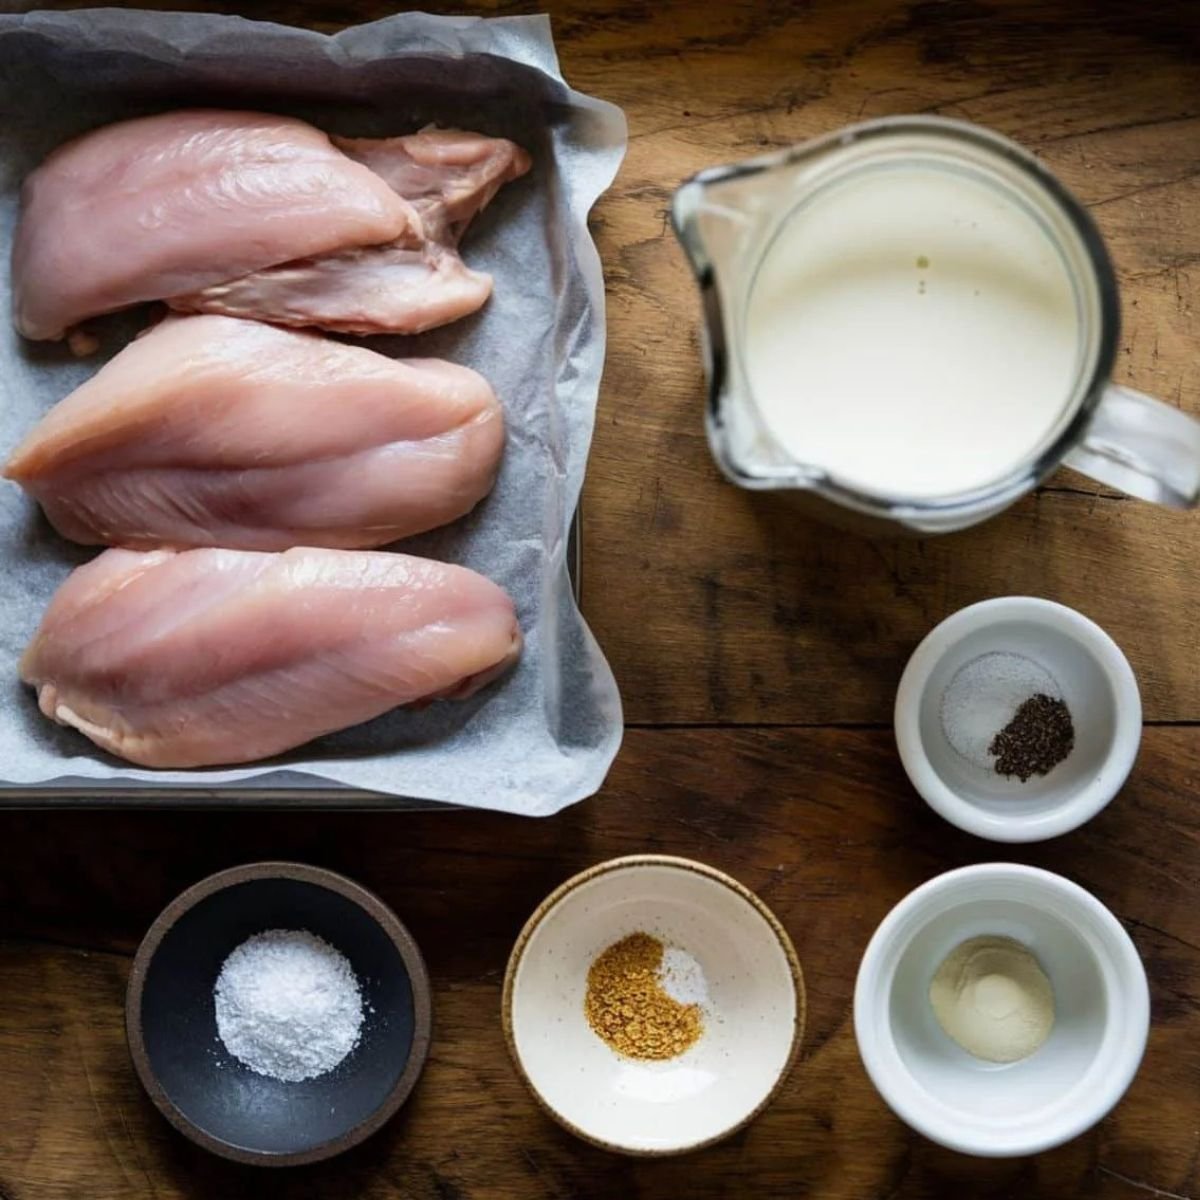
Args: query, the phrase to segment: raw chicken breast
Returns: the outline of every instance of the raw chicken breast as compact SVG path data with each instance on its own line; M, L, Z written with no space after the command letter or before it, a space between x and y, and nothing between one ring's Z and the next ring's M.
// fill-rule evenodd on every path
M503 446L503 413L488 382L468 368L433 359L398 360L318 336L220 316L172 317L130 344L92 378L52 409L12 455L3 472L39 500L58 532L77 542L139 548L207 546L267 550L303 545L350 548L378 546L454 520L472 509L492 487Z
M296 326L318 326L328 330L359 334L387 332L413 334L451 322L479 309L492 293L492 276L468 269L456 249L470 222L503 185L529 171L529 154L510 141L461 131L429 129L414 135L385 139L332 139L348 156L366 165L419 213L423 235L417 243L407 234L388 245L345 250L270 268L167 301L177 310L225 313Z
M512 141L465 131L430 127L416 134L384 139L332 137L334 145L381 177L397 194L412 203L421 216L425 237L456 246L474 218L493 198L503 185L524 175L531 166L530 156Z
M85 318L141 302L195 290L296 258L406 238L420 244L420 223L414 209L373 172L336 149L325 134L303 122L275 115L215 110L187 110L121 122L84 135L57 149L25 182L13 251L14 319L19 332L33 339L56 339Z
M415 249L398 244L345 251L269 269L232 282L213 285L200 293L168 300L171 307L182 312L221 313L295 327L316 327L331 331L362 335L385 333L416 334L457 320L481 308L492 292L492 276L468 269L454 250L431 244Z
M259 760L403 705L468 696L507 669L519 655L521 639L511 600L501 588L468 569L396 554L298 548L279 555L203 548L182 553L109 550L71 575L56 594L20 666L22 679L36 688L41 712L59 723L78 729L100 747L143 766L183 768Z

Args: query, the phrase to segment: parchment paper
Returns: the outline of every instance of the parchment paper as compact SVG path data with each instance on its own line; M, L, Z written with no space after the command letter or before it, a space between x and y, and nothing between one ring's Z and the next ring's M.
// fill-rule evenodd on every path
M331 36L233 17L101 10L0 16L0 233L10 246L21 180L52 148L81 131L125 117L187 105L236 106L289 113L340 134L375 137L410 132L431 121L513 138L534 156L531 175L504 188L468 234L462 250L468 264L495 274L495 295L480 314L418 338L375 338L366 344L391 354L435 354L473 366L489 378L506 408L509 440L496 490L474 514L446 529L405 541L402 550L471 566L504 586L515 599L527 644L516 672L464 704L438 703L419 713L399 711L311 744L266 765L237 769L156 772L129 767L39 715L32 692L18 683L16 663L52 594L71 568L96 553L61 541L15 484L0 483L0 782L25 785L75 777L104 787L146 781L205 787L241 781L274 785L305 777L404 797L537 815L550 814L596 791L620 743L622 711L612 674L573 602L565 562L568 532L584 475L605 344L604 297L599 260L584 220L591 205L612 180L625 150L625 121L618 108L570 90L561 79L547 18L483 19L403 14ZM9 323L11 283L6 253L0 281L0 451L5 455L50 406L91 374L148 320L145 311L100 321L103 352L79 362L60 346L23 343Z

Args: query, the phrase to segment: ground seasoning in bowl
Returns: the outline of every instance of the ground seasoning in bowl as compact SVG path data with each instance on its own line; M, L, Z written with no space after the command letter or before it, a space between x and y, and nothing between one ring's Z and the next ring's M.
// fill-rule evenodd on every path
M973 765L1025 784L1031 777L1044 776L1070 756L1076 742L1073 720L1058 683L1045 667L1022 654L1011 652L989 652L967 662L957 671L943 693L940 708L942 728L950 747Z
M1023 784L1033 775L1043 776L1067 758L1074 748L1075 732L1070 711L1062 699L1039 693L1021 703L1010 721L996 734L988 749L995 758L995 772L1001 775L1018 778Z
M681 1055L698 1041L704 1029L698 969L680 971L684 960L694 967L690 957L647 933L635 932L608 947L593 961L588 973L584 1010L591 1029L615 1051L627 1057L644 1060L667 1060ZM686 1002L670 992L679 993L681 981ZM664 973L664 956L672 957Z

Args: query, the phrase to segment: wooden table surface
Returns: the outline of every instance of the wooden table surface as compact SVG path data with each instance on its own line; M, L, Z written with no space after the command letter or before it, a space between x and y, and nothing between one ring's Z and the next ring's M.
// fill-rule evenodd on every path
M835 1200L935 1197L1200 1197L1200 697L1200 516L1165 513L1064 473L985 528L931 542L869 542L810 525L719 480L703 440L695 297L665 215L673 186L696 169L799 140L856 118L917 110L984 122L1032 147L1088 204L1110 242L1124 291L1119 377L1200 415L1200 23L1194 3L1005 0L622 3L606 7L579 2L554 7L554 27L568 80L625 107L631 134L627 163L593 220L609 283L610 347L586 497L584 607L621 683L630 730L600 796L544 823L481 814L373 815L29 813L0 815L0 1196L7 1200L138 1197L518 1198L812 1196ZM176 1135L143 1097L126 1056L120 1011L130 955L157 910L184 886L216 868L264 857L296 858L345 870L392 903L426 951L435 987L436 1044L413 1100L383 1132L339 1161L273 1174L218 1162ZM654 1162L619 1159L574 1141L539 1112L510 1069L498 1021L500 980L513 937L542 895L578 868L636 850L691 855L731 872L770 902L796 940L810 996L808 1033L797 1068L771 1109L737 1137L695 1156ZM1098 1129L1038 1159L981 1162L944 1151L905 1130L874 1093L857 1059L849 1011L857 961L876 922L911 888L944 868L1006 857L1057 869L1091 889L1123 918L1148 966L1154 1017L1148 1056L1128 1096ZM1086 828L1047 845L1009 850L961 835L932 815L906 784L887 721L905 655L934 623L964 604L1001 593L1036 593L1075 605L1102 623L1130 655L1142 687L1148 724L1136 771L1116 802ZM204 7L332 29L393 10L378 0L249 1Z

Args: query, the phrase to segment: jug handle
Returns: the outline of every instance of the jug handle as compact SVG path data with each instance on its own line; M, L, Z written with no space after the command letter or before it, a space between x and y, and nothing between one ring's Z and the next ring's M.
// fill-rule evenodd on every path
M1130 388L1109 383L1081 443L1065 455L1064 463L1100 482L1137 497L1176 508L1191 508L1200 503L1200 422L1169 405Z

